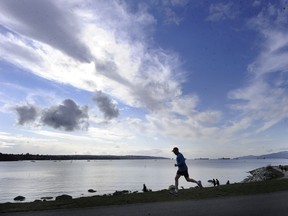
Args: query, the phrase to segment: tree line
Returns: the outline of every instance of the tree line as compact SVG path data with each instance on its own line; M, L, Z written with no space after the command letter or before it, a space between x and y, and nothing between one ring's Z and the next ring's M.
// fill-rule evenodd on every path
M28 160L32 161L39 160L111 160L132 159L167 159L162 157L145 156L141 156L129 155L125 156L109 155L49 155L29 154L30 153L22 154L10 154L0 153L0 161L23 161Z

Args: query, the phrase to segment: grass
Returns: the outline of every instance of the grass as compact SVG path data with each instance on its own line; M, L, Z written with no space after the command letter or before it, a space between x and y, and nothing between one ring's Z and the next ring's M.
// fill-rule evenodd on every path
M0 204L0 212L34 211L39 210L59 209L76 208L81 208L114 205L122 205L140 203L168 201L194 200L210 198L233 196L248 195L266 193L281 191L288 191L288 179L274 179L260 182L246 183L239 183L227 185L223 185L218 187L209 187L201 189L197 188L191 189L180 190L177 196L171 194L166 190L154 192L140 193L124 194L112 196L97 196L77 198L70 200L48 201L45 202L39 201L28 203L8 203Z

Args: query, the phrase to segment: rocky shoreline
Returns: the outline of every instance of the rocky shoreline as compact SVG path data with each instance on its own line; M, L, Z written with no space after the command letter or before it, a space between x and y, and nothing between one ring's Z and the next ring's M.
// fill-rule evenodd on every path
M270 166L258 168L248 172L252 175L250 176L249 176L242 181L242 183L247 183L252 182L263 181L278 178L285 177L287 174L286 167L288 166L281 166L281 165L278 167L274 166ZM281 168L284 167L285 169L285 170Z
M36 202L40 202L51 201L56 200L54 201L61 200L69 200L73 199L73 197L67 194L63 194L54 198L55 197L41 197L41 199L37 199L33 201ZM99 196L104 196L102 197L111 196L115 196L125 194L134 193L138 193L138 191L134 191L134 192L126 190L118 191L118 190L111 194L96 195ZM26 197L20 195L14 198L15 203L16 202L22 202L26 200ZM97 191L93 189L89 189L88 192L91 193L96 193ZM153 190L148 190L146 191L142 191L145 192L150 192Z

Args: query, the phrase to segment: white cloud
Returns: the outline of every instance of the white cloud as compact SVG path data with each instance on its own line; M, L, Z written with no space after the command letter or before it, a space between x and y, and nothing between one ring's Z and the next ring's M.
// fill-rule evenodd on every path
M164 21L163 19L163 24L170 25L179 25L184 21L187 10L190 6L189 4L192 3L188 0L162 0L160 1L151 1L152 3L153 11L154 9L159 10L160 15L163 15Z
M195 109L197 108L199 101L199 99L197 95L193 95L191 96L177 97L172 100L174 101L171 101L171 107L169 107L171 111L177 114L184 116L189 116L195 113Z
M182 7L187 6L188 3L189 5L189 0L170 0L170 1L173 7L174 6L181 6Z
M214 111L200 112L202 113L190 110L194 114L187 114L179 116L179 114L175 113L169 111L169 107L167 110L161 110L161 112L157 112L146 115L145 119L141 122L136 120L133 124L133 131L138 129L137 133L144 133L154 137L154 136L169 137L169 139L177 139L189 141L203 140L208 139L212 139L218 136L219 128L217 128L220 119L221 113Z
M87 62L91 61L92 56L91 55L88 48L80 41L81 30L79 21L69 9L56 4L56 1L46 1L28 0L18 1L13 0L9 1L4 1L0 2L2 16L0 16L0 20L4 20L6 29L7 28L13 31L49 45L80 61Z
M261 31L264 31L268 29L281 30L279 29L285 30L288 23L288 19L287 17L288 13L287 8L288 1L286 0L278 0L280 1L268 2L262 2L262 7L260 12L248 22L250 26L251 24L252 28L256 28Z
M265 30L264 34L266 38L264 47L262 52L256 60L256 61L249 65L249 71L253 73L257 76L267 73L284 72L288 72L288 32L283 32L271 30Z
M286 21L284 16L271 4L265 13L261 12L257 18L249 23L265 37L262 41L261 51L256 59L250 64L248 69L253 77L245 87L234 90L228 95L233 101L231 108L232 112L236 111L238 115L225 122L226 113L215 110L198 110L202 100L195 94L184 95L181 88L184 77L181 68L181 59L176 53L159 48L155 48L152 34L157 21L149 12L145 4L139 5L133 9L121 1L83 1L79 0L67 1L53 1L45 2L49 10L43 10L43 5L36 0L14 1L8 3L2 2L5 7L0 7L0 23L3 27L0 36L0 59L8 62L46 79L91 92L101 91L109 96L114 117L119 115L115 103L134 108L141 108L146 115L142 118L122 117L106 125L93 115L89 120L92 124L88 131L72 134L38 130L34 133L44 138L43 144L52 139L51 148L63 147L62 151L68 150L71 145L79 152L83 152L88 145L91 152L116 152L117 145L125 146L131 152L138 152L140 148L127 144L126 140L139 141L141 136L157 137L157 142L162 143L165 136L170 144L175 138L188 143L227 141L246 135L266 130L287 117L287 98L288 38L287 31L281 27ZM210 5L210 15L206 20L213 21L220 21L235 18L238 14L235 10L233 3L224 3ZM26 101L36 104L38 95L49 95L44 92L37 92L28 94ZM166 6L184 7L189 1L173 0L168 2ZM167 17L174 18L174 23L179 24L181 19L171 7ZM50 93L52 98L56 96L49 105L61 102L60 96L55 93ZM31 3L36 3L39 12L29 14ZM273 27L266 15L273 19L278 24ZM6 147L18 140L7 141L5 137ZM49 27L41 26L37 19L42 20ZM77 148L77 142L88 142ZM19 7L24 3L28 3L23 10ZM88 107L90 112L94 112L93 108ZM152 152L157 152L158 146ZM102 109L103 114L108 110ZM70 25L75 22L75 26Z
M255 0L252 4L253 7L257 7L261 5L261 1L259 0Z
M0 132L0 152L11 153L20 153L27 152L35 154L74 154L75 152L78 154L127 154L138 149L140 151L141 148L137 147L129 146L125 143L129 139L134 139L133 134L118 127L100 128L90 127L88 131L80 131L72 133L68 133L63 131L52 131L41 129L31 131L27 130L22 130L15 133ZM118 149L119 145L123 147L126 145L127 149Z
M245 129L250 128L254 125L253 131L260 132L265 131L283 120L288 118L288 91L287 87L288 69L288 33L287 29L282 27L287 26L288 21L288 17L282 17L287 12L283 10L283 4L288 1L280 1L278 6L270 3L263 7L259 14L249 22L249 25L258 31L262 37L260 54L248 67L251 78L247 86L233 91L229 95L230 99L236 100L234 104L230 107L241 112L244 118L234 124L240 126L238 131ZM245 127L241 129L241 122L246 119Z
M48 139L36 137L32 137L31 134L29 135L10 133L0 132L0 150L1 152L20 153L27 152L31 150L37 151L37 148L34 147L38 146L40 142L41 144L44 148L48 143L52 144L56 141L55 138L52 138Z
M121 127L121 125L119 125L115 124L114 126L107 128L99 128L93 127L95 128L90 128L88 132L87 132L89 136L92 140L96 139L101 140L101 142L107 143L108 142L115 144L124 140L130 139L134 139L135 138L133 134L127 130Z
M170 8L166 8L165 12L166 18L166 23L169 24L173 24L178 25L182 22L180 21L183 21L183 18L178 16L177 13Z
M238 14L238 12L237 11L233 9L233 3L231 2L227 3L221 3L211 4L209 8L209 15L207 18L208 21L216 22L225 20L234 19Z
M218 125L221 119L222 113L218 111L203 111L205 112L200 112L193 116L192 118L204 127L210 127L214 125Z
M9 3L9 9L4 13L15 20L12 24L2 17L0 21L4 26L8 25L10 30L18 33L13 33L2 34L0 42L4 48L0 54L1 58L28 70L43 78L71 85L78 88L90 91L100 90L131 106L142 107L153 110L162 106L163 102L181 94L179 81L175 77L175 71L181 63L175 54L159 49L150 48L149 41L145 38L147 34L147 27L151 28L154 21L152 16L143 9L133 13L127 12L126 5L115 2L111 5L100 2L96 5L93 1L94 8L85 8L93 3L86 2L76 9L71 7L75 5L65 4L64 8L56 5L58 1L53 2L53 9L44 12L52 19L56 9L59 14L61 9L66 15L65 22L68 22L70 15L72 20L76 19L81 32L81 43L75 35L70 42L78 43L79 49L75 49L75 53L71 53L74 49L68 44L59 47L60 42L68 39L62 35L58 35L57 31L60 31L56 25L57 19L49 21L51 30L48 32L39 25L34 23L33 19L45 19L38 14L29 14L27 20L21 20L14 9L19 7L19 3L13 1L13 8ZM89 56L92 62L78 61L87 59L89 55L77 58L77 50L81 50L80 46L89 47L89 52L93 57ZM23 24L32 31L34 24L38 27L32 33L18 30ZM127 34L127 29L133 29L137 37ZM40 32L39 38L33 35L36 30ZM71 9L75 14L65 13ZM39 14L43 9L39 3ZM52 40L47 42L43 35ZM55 36L57 42L52 42ZM23 16L28 16L27 11ZM18 49L22 52L14 52Z
M280 122L282 120L288 117L288 91L286 87L282 88L281 86L271 85L271 81L266 80L262 77L259 79L253 80L251 84L245 88L236 90L230 93L230 99L235 99L236 101L231 108L241 112L244 117L248 120L249 125L243 128L239 127L239 131L251 127L252 125L257 126L251 132L255 131L260 132L266 130ZM241 125L240 121L239 123L235 123Z

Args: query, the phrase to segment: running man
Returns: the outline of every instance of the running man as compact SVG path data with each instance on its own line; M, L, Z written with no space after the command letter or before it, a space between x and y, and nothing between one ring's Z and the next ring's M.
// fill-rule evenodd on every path
M179 178L183 175L188 183L189 182L195 183L197 184L199 188L203 188L203 187L200 180L198 181L195 180L191 178L189 178L188 169L188 168L185 162L186 159L184 157L182 153L180 153L178 148L176 147L174 147L172 151L176 156L176 162L175 167L179 167L178 168L175 178L175 191L177 194L178 190L178 183Z

